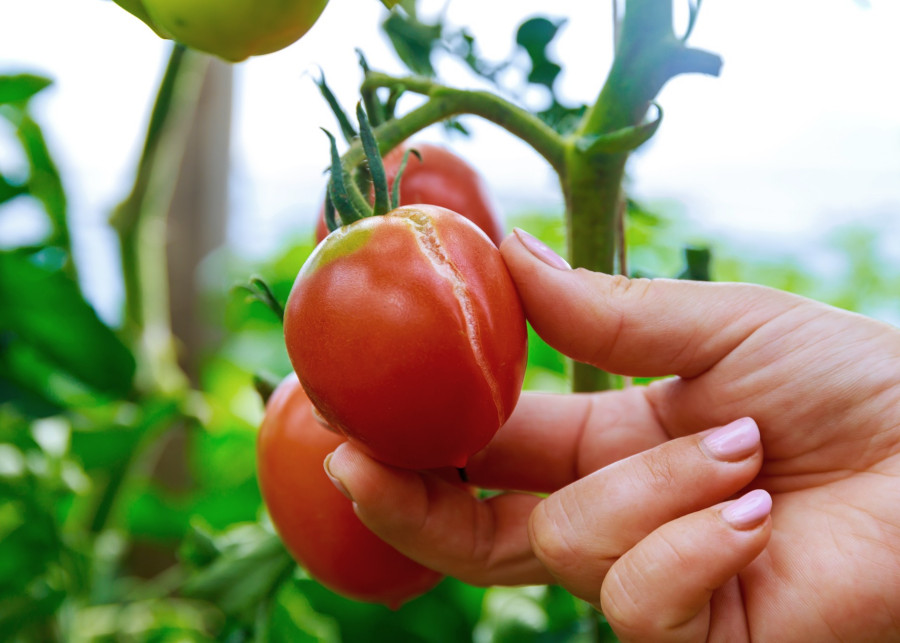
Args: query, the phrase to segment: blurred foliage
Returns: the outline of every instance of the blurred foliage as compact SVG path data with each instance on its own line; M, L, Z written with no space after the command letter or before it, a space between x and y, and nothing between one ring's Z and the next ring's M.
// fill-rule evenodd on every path
M527 18L519 26L509 54L501 60L488 60L481 55L474 38L465 27L461 28L448 22L443 14L427 18L420 15L413 0L405 0L382 22L382 27L400 60L413 75L436 77L436 67L441 58L448 58L461 63L477 77L487 82L493 90L517 100L559 133L573 132L587 105L567 105L557 90L556 82L564 68L553 58L554 40L567 20L540 15ZM451 129L467 132L457 119L452 119L444 124ZM526 91L539 87L539 92Z

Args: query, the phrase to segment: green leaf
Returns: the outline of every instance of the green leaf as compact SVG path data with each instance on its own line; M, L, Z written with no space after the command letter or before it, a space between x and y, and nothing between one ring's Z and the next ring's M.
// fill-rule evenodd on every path
M182 588L185 595L214 601L228 614L250 609L273 592L295 565L277 536L266 532L256 524L236 525L224 533L213 538L213 542L206 545L207 554L216 550L220 553L207 565L192 574Z
M547 51L561 26L565 24L565 20L554 22L544 17L538 17L523 21L516 33L516 43L524 49L531 60L531 69L528 76L529 82L545 86L552 90L555 81L562 69L558 64L549 59Z
M0 300L4 304L0 309L0 329L4 330L7 346L0 345L0 373L21 383L17 375L27 375L18 368L10 369L9 352L11 345L26 348L59 370L61 376L72 378L98 392L121 397L130 392L135 371L135 360L129 350L99 318L94 310L83 298L75 282L59 271L52 271L37 265L22 253L0 252Z
M28 194L28 185L12 183L0 172L0 205L22 195Z
M554 99L552 103L548 108L537 113L537 116L544 122L560 134L569 134L575 131L580 123L581 119L587 108L584 104L571 107L562 104Z
M652 138L660 126L663 112L657 104L657 116L654 120L635 126L626 127L615 131L597 135L582 137L576 144L579 150L592 154L615 154L624 153L636 149Z
M442 39L443 24L439 22L435 24L427 24L420 21L414 14L394 10L383 23L382 28L387 35L401 61L415 74L424 76L433 77L435 73L432 61L432 55Z
M0 75L0 104L24 105L34 96L54 83L51 79L45 77L29 74L19 74L17 75Z
M284 316L284 305L279 301L266 281L262 277L256 276L252 276L247 284L239 284L234 288L248 293L252 297L261 302L268 307L279 320L283 322Z
M334 616L340 627L341 641L373 641L373 632L377 634L377 641L407 641L419 643L455 643L473 640L473 630L480 615L485 590L469 586L449 578L444 580L434 589L394 610L378 604L364 603L345 598L310 579L295 577L287 582L296 584L297 588L307 599L316 613Z
M14 126L16 135L20 142L29 167L28 180L21 184L13 184L4 179L0 180L0 203L26 192L38 200L43 206L50 219L53 231L46 244L59 246L68 250L70 245L67 218L67 201L60 174L48 147L40 125L22 108L0 108L0 114Z
M678 276L679 279L684 279L702 281L712 281L710 268L711 260L711 250L708 248L693 248L689 247L684 249L684 253L686 265L684 269Z
M47 241L51 245L59 245L67 249L69 248L69 237L67 219L67 201L60 174L48 148L41 127L26 113L19 119L17 133L30 164L30 174L27 184L29 193L42 203L53 225L53 236Z
M340 631L335 618L316 612L306 597L299 590L295 583L286 582L277 595L270 615L266 640L275 643L313 642L320 643L337 643L341 642Z

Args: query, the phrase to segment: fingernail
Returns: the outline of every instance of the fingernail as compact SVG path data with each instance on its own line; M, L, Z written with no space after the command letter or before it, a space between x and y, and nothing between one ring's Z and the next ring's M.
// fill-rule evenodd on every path
M331 464L333 453L329 453L326 457L323 464L325 472L328 477L337 489L339 491L352 502L353 498L342 482L333 472L331 468Z
M713 458L724 461L738 461L750 455L756 451L760 442L760 435L758 427L754 420L750 418L741 418L710 433L701 442L703 449Z
M572 270L568 262L556 253L549 247L537 238L525 231L519 228L514 228L513 232L521 243L537 258L552 267L563 270Z
M721 512L722 518L736 529L750 529L759 525L770 515L772 507L772 498L765 490L758 489L749 492L740 498L727 505Z

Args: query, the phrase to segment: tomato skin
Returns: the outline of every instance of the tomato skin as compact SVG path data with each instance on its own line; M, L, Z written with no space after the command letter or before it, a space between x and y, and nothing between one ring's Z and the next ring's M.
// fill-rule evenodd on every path
M318 19L329 0L143 0L143 7L153 22L148 22L157 32L193 48L210 53L232 62L239 62L251 56L272 53L290 45L304 35ZM135 0L128 0L131 5Z
M257 440L258 477L262 494L275 527L290 553L316 580L339 594L361 601L382 603L394 608L434 587L443 577L404 556L369 531L354 513L351 502L336 489L325 473L323 466L324 458L346 439L323 427L314 416L312 406L293 372L282 381L269 400Z
M298 274L287 303L284 328L288 354L305 390L322 416L373 457L393 466L415 469L464 466L469 456L484 447L512 412L521 390L527 354L527 340L523 308L498 248L472 222L449 210L425 204L398 208L384 216L365 218L335 231L318 246Z
M384 157L384 163L390 189L392 189L406 149L415 149L422 157L421 161L411 152L401 179L400 205L427 204L439 206L461 214L472 221L488 235L498 248L504 237L502 217L493 200L483 179L475 169L457 155L442 146L426 143L414 143L397 146ZM316 230L316 239L319 243L328 234L323 208L320 212Z

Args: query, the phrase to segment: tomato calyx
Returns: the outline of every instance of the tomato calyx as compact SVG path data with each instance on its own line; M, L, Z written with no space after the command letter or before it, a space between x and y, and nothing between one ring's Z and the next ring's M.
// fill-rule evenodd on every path
M400 186L402 175L406 167L410 153L416 154L421 161L421 156L414 150L405 150L391 191L384 164L374 132L362 104L360 102L357 106L357 118L359 122L359 137L366 157L368 176L374 192L374 205L370 206L358 189L351 171L342 162L335 137L327 130L322 128L330 141L331 163L325 206L325 220L330 233L342 225L346 225L366 217L384 215L398 207L400 202Z

